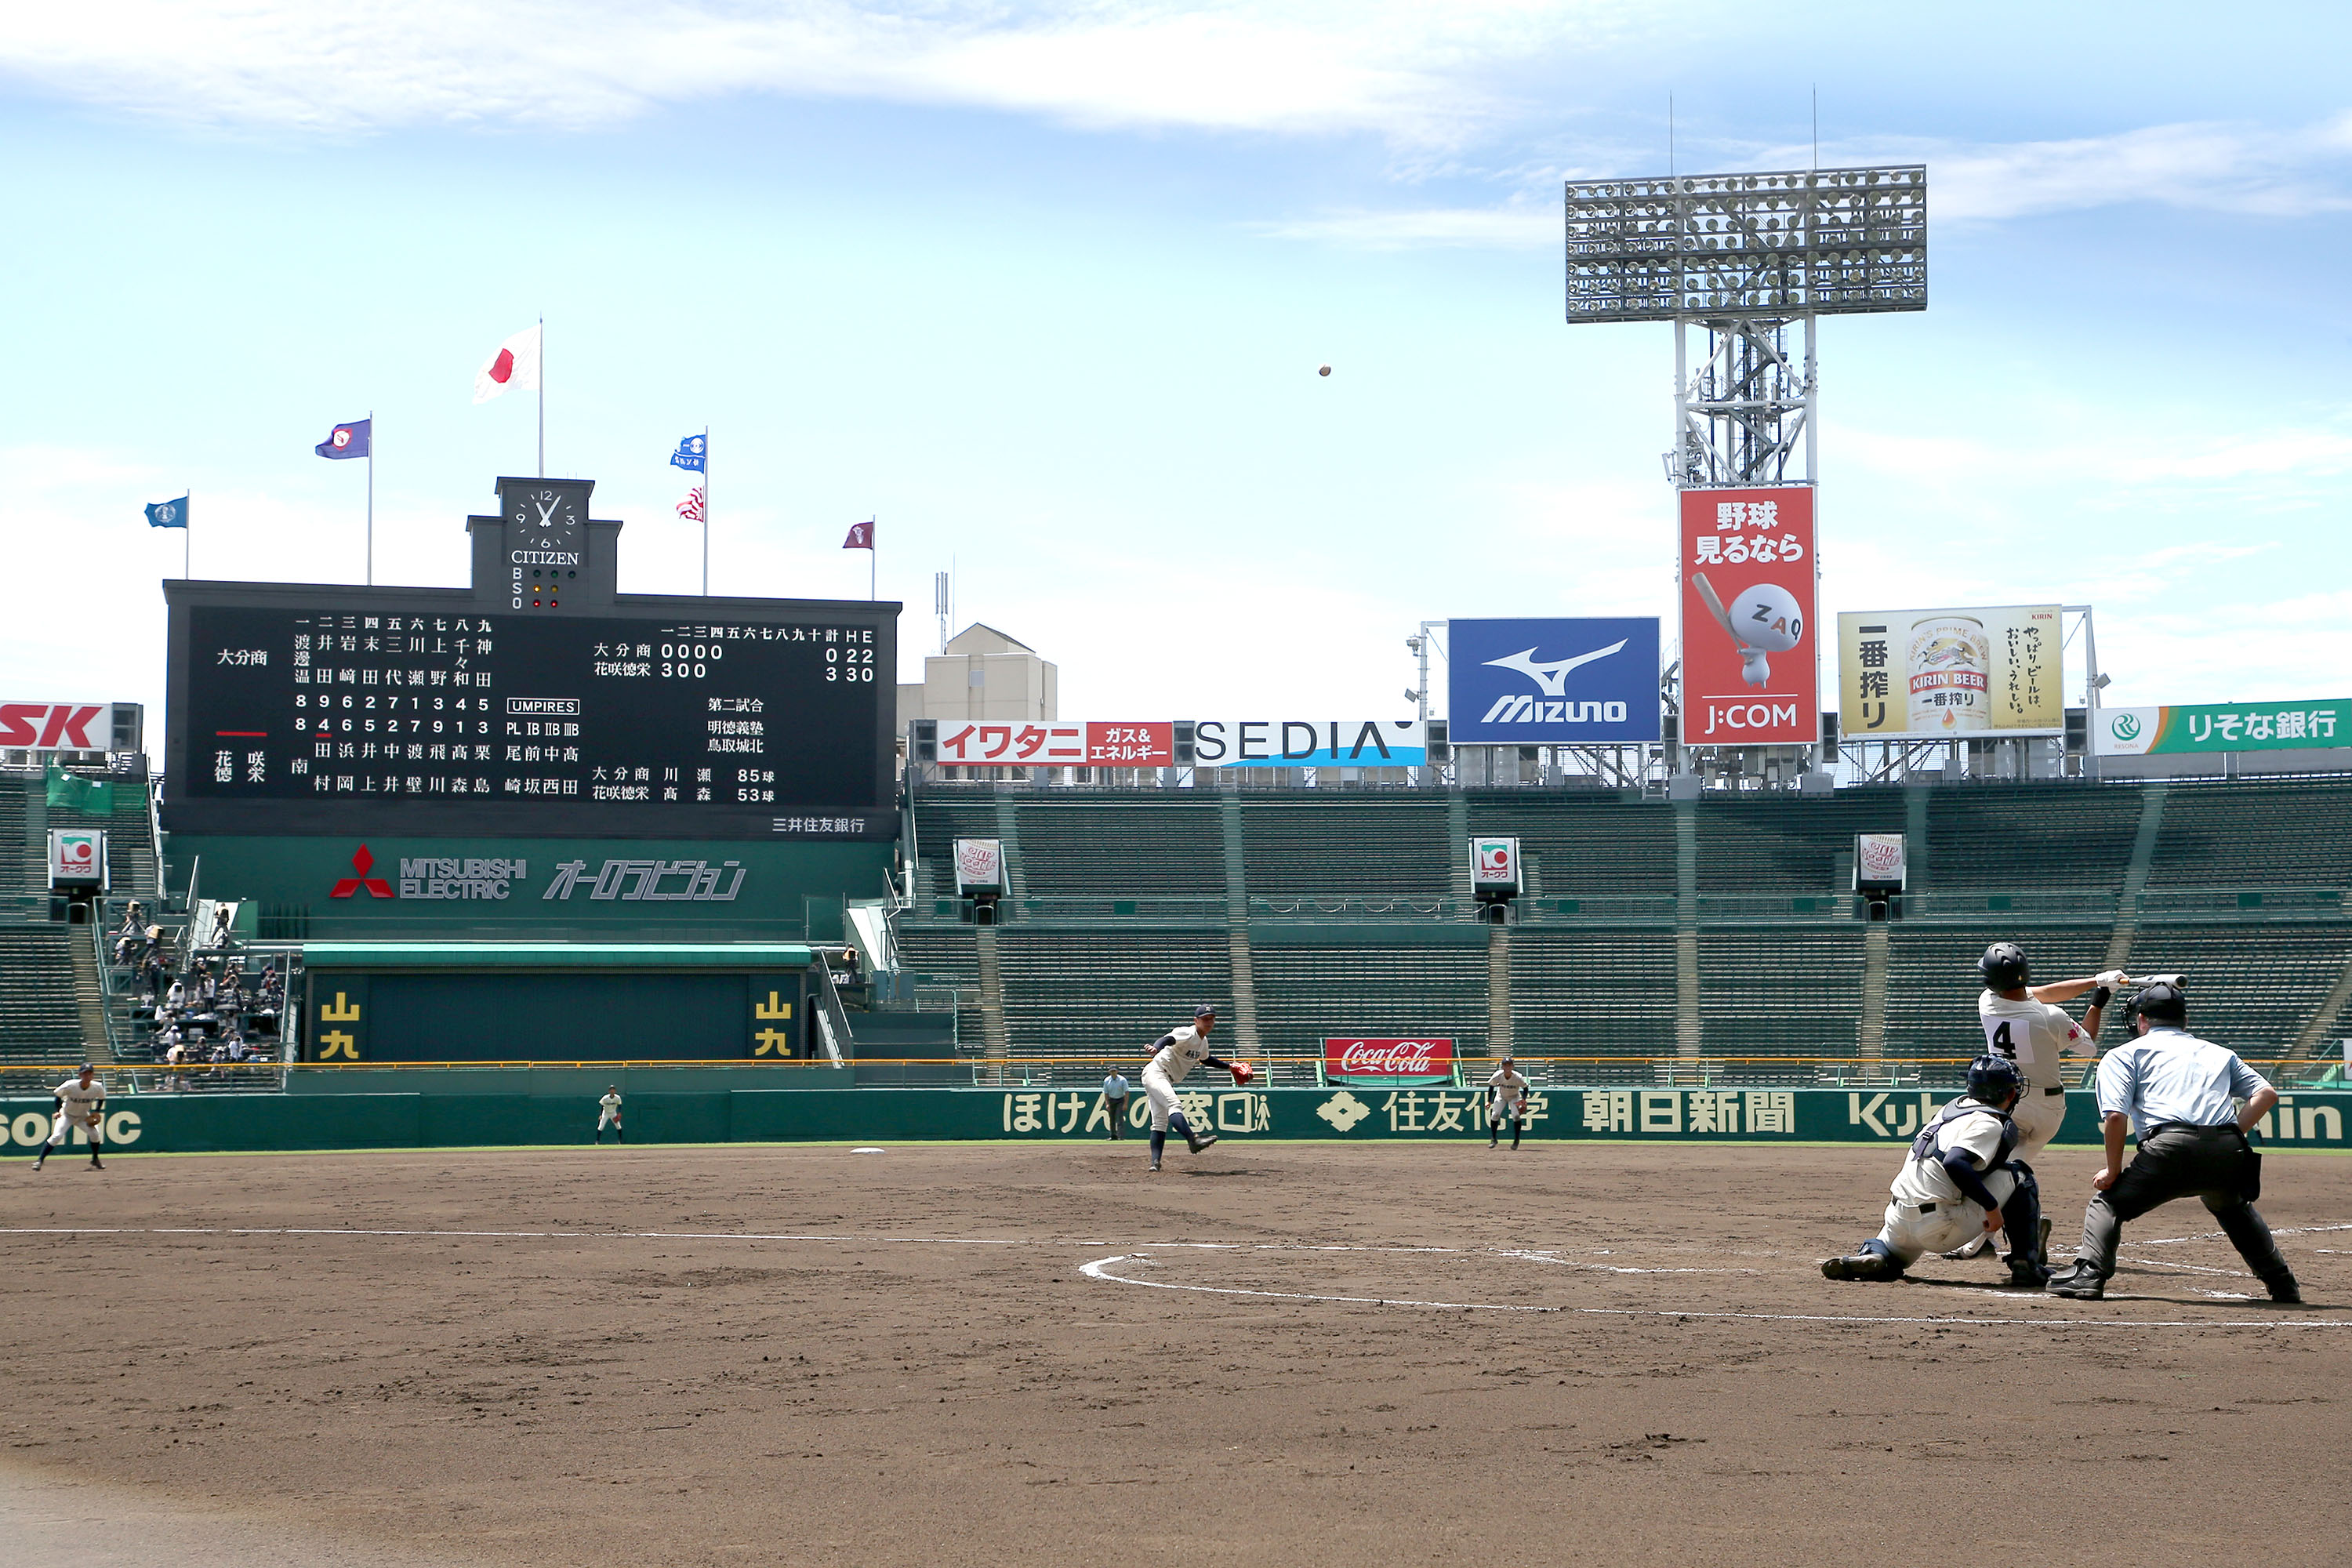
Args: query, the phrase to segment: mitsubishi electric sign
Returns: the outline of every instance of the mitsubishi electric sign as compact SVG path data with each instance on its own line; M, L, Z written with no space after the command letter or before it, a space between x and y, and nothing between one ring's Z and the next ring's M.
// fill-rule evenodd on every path
M1450 741L1455 744L1516 743L1558 745L1654 742L1660 739L1659 668L1660 624L1656 617L1455 620L1450 621L1449 684Z

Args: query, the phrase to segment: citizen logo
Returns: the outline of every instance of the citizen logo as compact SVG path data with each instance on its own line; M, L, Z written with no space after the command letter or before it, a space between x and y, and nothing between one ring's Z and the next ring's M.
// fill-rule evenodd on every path
M515 564L534 565L577 566L582 557L575 552L517 550L510 552L510 561Z

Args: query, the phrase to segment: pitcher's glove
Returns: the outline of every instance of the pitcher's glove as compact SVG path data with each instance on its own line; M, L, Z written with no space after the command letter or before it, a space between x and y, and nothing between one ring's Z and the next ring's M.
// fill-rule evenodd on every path
M1244 1086L1252 1082L1255 1077L1255 1070L1248 1063L1236 1061L1230 1066L1233 1079L1236 1086Z

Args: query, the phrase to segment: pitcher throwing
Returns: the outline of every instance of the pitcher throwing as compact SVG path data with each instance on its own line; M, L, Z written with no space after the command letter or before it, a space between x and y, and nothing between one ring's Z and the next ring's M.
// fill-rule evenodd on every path
M1171 1031L1154 1041L1155 1051L1141 1075L1150 1113L1150 1171L1160 1171L1166 1137L1171 1127L1195 1154L1218 1142L1214 1131L1195 1131L1181 1111L1174 1087L1196 1066L1204 1065L1230 1071L1236 1086L1248 1084L1255 1074L1246 1063L1228 1062L1210 1053L1210 1037L1217 1015L1212 1006L1196 1006L1193 1024Z

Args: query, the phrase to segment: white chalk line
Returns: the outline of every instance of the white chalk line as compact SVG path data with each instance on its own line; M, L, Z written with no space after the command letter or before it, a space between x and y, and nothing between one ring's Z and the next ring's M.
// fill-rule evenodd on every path
M2127 1329L2352 1328L2352 1320L2320 1320L2286 1316L2252 1320L2164 1320L1944 1317L1778 1313L1664 1308L1638 1309L1445 1301L1391 1297L1367 1297L1200 1285L1130 1278L1109 1271L1112 1266L1124 1262L1152 1263L1149 1253L1119 1254L1081 1265L1080 1274L1098 1281L1162 1289L1255 1298L1448 1310L1475 1310L1565 1315L1601 1315L1625 1318L1800 1322L1831 1324L1987 1327L2060 1327Z

